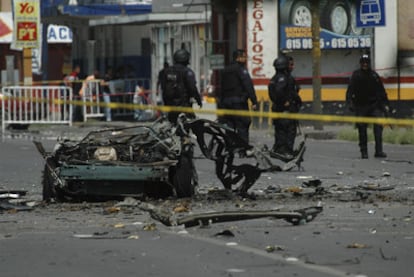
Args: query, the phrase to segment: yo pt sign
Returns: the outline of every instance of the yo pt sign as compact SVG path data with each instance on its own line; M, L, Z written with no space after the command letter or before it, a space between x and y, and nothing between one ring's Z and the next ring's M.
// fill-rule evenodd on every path
M38 48L40 43L40 34L39 30L40 26L40 5L38 0L14 0L13 3L14 27L13 30L13 39L14 47L23 48Z

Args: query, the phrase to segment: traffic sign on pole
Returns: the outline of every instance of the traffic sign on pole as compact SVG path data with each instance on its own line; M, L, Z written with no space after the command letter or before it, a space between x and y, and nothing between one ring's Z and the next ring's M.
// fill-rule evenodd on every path
M385 5L384 0L356 0L356 18L357 22L356 23L357 27L368 27L385 26L386 19L385 12Z

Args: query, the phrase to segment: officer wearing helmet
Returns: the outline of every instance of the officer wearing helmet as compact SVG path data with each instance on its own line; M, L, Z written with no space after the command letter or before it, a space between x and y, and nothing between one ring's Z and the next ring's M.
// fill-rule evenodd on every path
M239 49L233 52L233 62L224 69L221 73L221 92L219 102L219 108L235 110L249 110L248 100L250 99L253 109L256 109L257 105L257 99L253 83L248 71L245 66L247 61L247 56L245 50ZM246 116L241 116L227 115L220 119L225 124L236 131L247 144L249 143L249 128L252 120Z
M299 87L291 74L294 67L294 62L292 57L283 54L273 61L273 65L277 73L271 78L268 87L269 98L272 100L272 111L282 113L288 112L293 113L297 113L301 107L302 103L299 93ZM293 151L297 128L298 120L280 118L273 120L275 141L271 153L288 158L293 158Z
M351 77L346 94L346 98L349 109L357 116L366 117L382 117L390 111L388 97L380 77L376 71L371 68L371 60L368 54L363 54L359 59L360 68L354 71ZM359 146L362 159L368 159L367 134L367 123L357 123L356 125L358 130L359 140ZM387 156L383 151L382 134L383 130L383 126L378 124L374 124L373 129L375 141L375 152L374 156L377 158L384 158Z
M190 57L190 53L184 49L179 49L174 53L173 58L174 63L172 66L165 68L165 71L162 77L161 84L162 94L164 105L171 106L192 107L192 103L191 99L195 99L200 107L202 107L202 101L197 86L194 71L188 67ZM168 117L169 121L175 124L180 112L169 112ZM194 113L188 113L188 117L195 117Z

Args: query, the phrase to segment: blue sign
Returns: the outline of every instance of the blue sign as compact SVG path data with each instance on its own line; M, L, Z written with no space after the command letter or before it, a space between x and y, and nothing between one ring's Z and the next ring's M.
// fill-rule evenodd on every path
M357 27L366 27L385 26L385 5L384 0L357 0L356 3L356 11L357 9L356 18L357 22L356 23Z
M321 16L320 25L320 45L321 49L357 49L370 48L372 45L372 38L373 28L363 28L357 27L355 18L356 12L356 1L362 2L359 0L336 0L334 1L319 1L319 8ZM279 0L279 49L303 50L312 49L312 13L310 7L310 0Z

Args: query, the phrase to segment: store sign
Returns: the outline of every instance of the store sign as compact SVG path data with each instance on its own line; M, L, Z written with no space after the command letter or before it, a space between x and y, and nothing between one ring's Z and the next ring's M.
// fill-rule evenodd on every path
M13 11L14 9L14 20L13 37L14 47L19 48L38 48L40 44L40 35L41 31L40 26L40 4L38 0L14 0Z
M50 25L48 26L47 39L48 43L71 43L72 41L72 34L71 29L65 26L55 25Z
M210 69L214 70L217 69L224 69L225 65L225 61L224 56L223 54L214 54L209 56L210 64Z
M60 25L48 25L47 39L48 43L72 43L73 35L71 30L69 27ZM13 23L12 12L0 12L0 43L12 43Z
M12 38L12 16L11 12L0 12L0 43L4 43L11 42Z
M356 0L333 1L320 1L320 14L321 20L320 24L321 28L320 33L320 45L321 49L349 49L370 48L372 45L372 28L361 28L357 26L356 17ZM303 50L312 49L312 35L311 24L312 16L310 8L310 1L281 0L279 3L280 27L280 49Z
M320 45L321 49L341 49L364 48L370 48L372 44L371 36L350 36L340 35L330 32L321 29L320 38ZM301 50L312 49L312 35L311 28L309 27L285 26L281 32L281 48L284 49Z
M277 19L278 1L276 0L269 1L267 0L254 0L250 1L247 1L246 18L246 31L247 39L246 43L247 57L247 67L251 77L254 80L265 80L270 79L274 72L272 64L273 59L278 55L277 45L278 37L276 17ZM267 84L265 85L267 89Z

